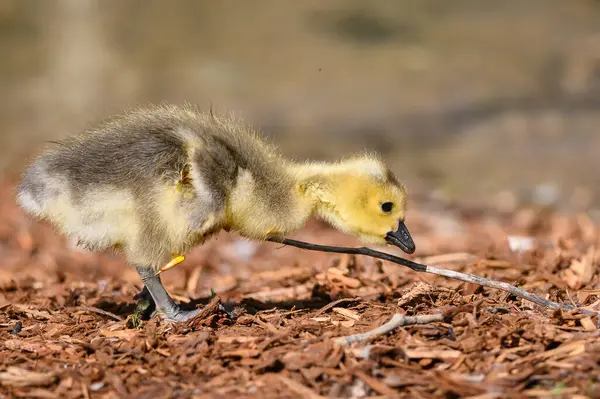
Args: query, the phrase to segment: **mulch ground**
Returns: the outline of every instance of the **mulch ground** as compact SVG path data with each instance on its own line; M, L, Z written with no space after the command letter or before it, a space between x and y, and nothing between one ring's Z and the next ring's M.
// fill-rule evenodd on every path
M416 272L375 259L307 251L271 243L255 243L224 234L190 253L184 263L162 274L165 285L175 300L205 309L200 316L186 323L170 324L147 315L133 297L143 288L136 272L114 253L96 254L74 251L47 226L31 222L15 207L11 186L0 186L0 397L53 398L281 397L285 398L356 397L458 398L600 397L600 336L597 317L577 312L551 311L502 292ZM441 205L415 198L407 223L418 249L409 259L511 283L551 300L600 311L599 229L586 215L563 216L544 209L522 208L503 213L474 207ZM333 338L372 330L396 314L423 315L443 312L445 321L399 328L385 335L344 347L335 344ZM314 221L292 238L329 245L359 245L355 240ZM404 256L390 247L383 250Z

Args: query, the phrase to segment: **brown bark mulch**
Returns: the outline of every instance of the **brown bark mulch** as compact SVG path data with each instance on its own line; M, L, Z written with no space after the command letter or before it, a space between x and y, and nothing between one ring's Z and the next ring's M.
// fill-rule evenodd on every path
M161 275L174 299L205 310L188 323L170 324L153 317L133 297L143 288L136 273L116 253L92 254L69 249L68 244L48 227L29 220L15 207L12 188L4 184L0 188L0 398L67 398L270 397L295 398L347 397L600 398L600 333L598 316L572 311L551 311L499 291L410 271L390 263L365 257L311 252L272 243L254 243L224 233L191 253L183 263ZM600 312L599 229L586 214L562 215L545 209L524 208L503 214L482 209L421 204L416 201L407 220L418 250L410 259L508 282L546 298ZM336 345L333 338L368 331L388 321L394 314L421 315L441 312L448 316L443 322L401 327L388 334L346 347ZM359 245L356 241L313 221L293 238L330 245ZM388 247L385 251L405 256ZM532 246L518 250L517 244Z

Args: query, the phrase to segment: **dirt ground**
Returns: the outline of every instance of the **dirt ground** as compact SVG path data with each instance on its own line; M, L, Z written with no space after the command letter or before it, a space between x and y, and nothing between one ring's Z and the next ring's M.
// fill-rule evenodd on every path
M550 311L499 291L414 272L391 263L366 258L307 251L271 243L254 243L223 234L190 254L184 263L162 274L168 290L179 301L205 308L201 315L187 323L169 325L158 318L145 319L134 298L142 286L136 274L118 255L75 252L48 227L28 221L15 207L11 185L0 185L0 398L29 398L296 397L517 398L524 397L600 398L600 336L597 317L575 312ZM512 283L546 298L599 311L600 307L599 239L597 226L584 215L563 216L546 209L521 208L504 214L458 204L441 204L414 194L407 223L418 249L410 259ZM368 331L386 322L393 314L424 315L440 312L446 316L445 321L404 327L362 343L341 347L332 342L337 337ZM323 244L358 245L356 241L315 222L292 238ZM403 256L388 247L384 250Z

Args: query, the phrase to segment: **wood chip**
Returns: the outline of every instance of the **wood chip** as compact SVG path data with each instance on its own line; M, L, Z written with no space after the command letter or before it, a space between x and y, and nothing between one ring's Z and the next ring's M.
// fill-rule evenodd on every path
M193 295L196 291L202 272L203 268L201 267L196 267L192 272L186 283L186 291L189 296L193 296Z
M281 382L287 387L302 398L307 399L326 399L326 397L319 395L309 388L296 381L284 376L280 375L278 377Z
M352 304L356 303L360 301L360 298L342 298L328 304L324 306L316 312L315 316L318 316L326 312L335 307L340 307L337 305L346 304Z
M280 280L292 278L302 277L308 274L309 271L297 268L291 267L273 270L268 270L256 273L255 278L261 281L265 281Z
M218 343L226 344L241 343L255 342L261 339L261 337L247 336L220 336L216 339Z
M268 331L275 334L280 334L280 332L278 328L272 324L268 322L263 321L259 315L258 315L254 317L254 321L259 325Z
M596 251L594 247L590 247L586 253L579 259L573 260L569 268L572 273L573 274L569 274L570 278L569 285L572 288L577 288L584 285L589 283L592 279L595 273L596 269L594 266L594 260Z
M340 321L336 320L332 320L331 323L332 324L336 326L340 326L348 328L353 327L355 324L355 320L349 319L351 320L346 320Z
M248 357L253 358L258 356L262 353L261 352L260 350L252 349L236 349L238 350L234 350L226 351L222 352L222 356L225 357L233 357L246 358Z
M331 267L327 269L327 274L338 276L344 276L346 272L345 271L340 269L340 268L335 267Z
M31 309L28 305L20 304L11 304L14 309L26 314L29 318L32 318L46 320L50 319L52 317L50 313L46 311L40 311L35 309Z
M572 342L564 343L558 347L544 352L538 353L522 358L515 362L515 366L517 364L528 363L532 360L537 359L549 359L558 360L579 355L585 353L585 347L587 341L583 340Z
M357 312L344 308L336 307L332 309L332 311L343 316L356 321L359 321L361 317L360 316Z
M366 383L369 387L379 393L388 397L393 397L399 394L395 390L389 387L384 383L374 378L369 376L364 372L360 370L356 370L353 374Z
M341 275L336 275L328 274L327 277L328 281L335 284L339 283L349 288L357 288L361 286L362 285L361 281L353 278L348 277Z
M129 396L129 394L128 390L120 376L115 373L111 372L107 373L107 378L112 384L112 385L119 395L120 396L125 398Z
M279 289L269 290L262 291L249 293L244 295L245 298L252 298L258 300L286 299L291 299L301 297L309 294L312 287L314 283L306 283L306 284L283 288Z
M100 329L99 332L100 335L105 337L116 338L127 340L131 340L135 337L139 335L138 331L134 329L121 330L111 331L107 329Z
M477 256L469 253L463 252L455 252L457 253L452 253L436 255L419 258L416 259L416 262L425 264L430 265L450 263L458 263L456 262L467 263L472 262L477 259Z
M62 350L63 346L50 343L32 341L17 339L10 339L3 342L6 348L10 350L21 351L29 352L44 356L54 352L58 352Z
M191 299L187 296L180 295L173 293L171 293L170 296L175 300L186 304L191 302Z
M536 389L529 389L522 392L526 397L530 397L549 398L555 397L558 395L556 393L550 390ZM563 395L574 394L578 392L580 388L575 387L571 388L561 388L559 392L561 396Z
M31 371L16 367L8 367L5 372L0 372L0 384L4 386L15 387L44 386L51 384L57 379L54 373L43 373Z
M585 331L592 332L592 331L596 331L597 327L593 320L589 317L585 317L579 320Z
M546 359L545 364L550 366L559 368L564 369L574 369L575 367L575 365L570 363L555 361L551 360L547 360Z
M459 358L462 354L462 352L457 350L425 350L407 349L402 350L408 358L415 359L454 359Z
M155 351L165 357L170 357L171 355L171 354L168 350L157 348L156 347Z
M90 399L90 394L88 386L86 382L82 380L81 383L80 381L81 387L82 395L84 399Z
M411 256L389 245L376 248L410 261L422 254L421 263L445 265L426 274L409 271L398 263L363 255L328 253L287 248L273 243L254 243L251 251L230 243L239 241L226 231L190 252L187 263L162 276L177 302L215 300L202 308L202 315L187 322L171 323L157 316L129 328L123 319L131 319L136 295L144 285L134 267L128 267L124 254L75 252L46 224L28 220L14 202L14 191L2 196L3 181L0 177L0 245L3 260L0 272L0 395L7 398L184 397L199 399L218 397L287 397L315 399L326 397L420 398L450 397L478 399L567 397L577 399L600 397L598 387L589 383L598 359L600 296L600 228L588 217L583 221L534 206L495 214L495 210L463 208L460 204L439 207L430 213L427 200L410 210L410 228L420 253ZM302 240L361 248L357 239L316 221L297 234ZM535 240L536 248L528 254L513 253L507 246L508 234L530 234ZM212 295L211 288L224 299L227 313ZM575 312L565 308L571 304L581 308ZM18 234L30 234L31 238L20 239ZM523 295L523 290L538 296Z

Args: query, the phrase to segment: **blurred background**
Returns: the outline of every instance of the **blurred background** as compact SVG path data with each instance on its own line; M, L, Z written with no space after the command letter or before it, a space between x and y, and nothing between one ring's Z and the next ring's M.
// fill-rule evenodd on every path
M412 193L425 193L441 200L484 204L508 211L519 203L538 202L555 205L570 213L600 208L600 111L600 3L589 0L512 0L498 1L466 0L369 0L288 1L274 0L236 1L160 0L1 0L0 5L0 174L13 180L45 141L74 133L114 113L148 102L191 102L237 113L259 128L291 157L333 159L367 149L381 152Z

